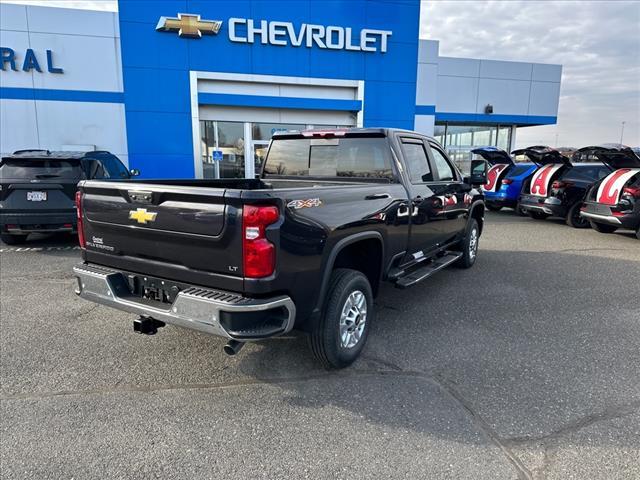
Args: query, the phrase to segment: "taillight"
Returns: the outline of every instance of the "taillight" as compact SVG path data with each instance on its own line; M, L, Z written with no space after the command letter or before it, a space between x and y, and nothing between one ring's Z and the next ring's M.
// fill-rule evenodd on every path
M561 181L557 180L552 183L552 188L555 189L566 188L572 186L573 186L573 182Z
M640 186L638 187L627 187L623 188L623 195L629 195L633 197L633 198L640 199Z
M77 229L79 244L82 249L86 249L86 243L84 234L83 223L82 199L83 197L82 192L77 191L75 197L75 201L77 213Z
M502 180L502 184L507 185L511 185L513 183L513 179L507 178L506 178Z
M261 278L273 274L275 267L275 246L266 237L266 227L276 222L279 217L279 211L277 207L273 206L259 206L245 205L243 211L243 266L244 276L250 278Z

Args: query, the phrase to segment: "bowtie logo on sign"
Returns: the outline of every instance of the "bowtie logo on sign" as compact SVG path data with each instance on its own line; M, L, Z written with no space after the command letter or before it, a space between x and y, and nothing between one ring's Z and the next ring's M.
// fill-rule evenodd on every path
M388 30L364 29L358 31L348 27L316 25L303 23L298 28L291 22L230 18L228 22L228 38L230 42L251 44L258 43L265 45L287 46L313 48L314 46L323 49L386 53L389 39L393 32ZM167 32L177 32L180 37L200 39L203 34L216 34L220 31L223 22L216 20L202 20L200 15L190 14L178 14L178 18L166 17L161 17L156 27L156 31Z
M177 18L165 17L161 17L156 27L156 31L163 31L170 32L177 31L180 37L195 38L201 38L203 34L217 34L222 26L222 21L202 20L200 15L184 14L179 13Z

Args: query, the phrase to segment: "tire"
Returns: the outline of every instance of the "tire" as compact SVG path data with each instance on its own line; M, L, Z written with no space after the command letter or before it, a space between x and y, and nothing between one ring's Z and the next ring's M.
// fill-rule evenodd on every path
M523 211L519 201L518 201L515 208L515 212L516 212L518 216L519 216L525 217L529 215L524 211Z
M639 226L636 231L636 236L639 241L640 239L640 226Z
M582 202L578 202L571 206L566 216L565 221L567 225L576 228L588 228L589 224L588 220L580 216L580 209L582 205Z
M550 215L546 213L537 211L531 211L527 214L532 218L538 220L543 220L547 219Z
M487 202L486 206L488 210L495 212L499 211L503 208L502 206L488 203Z
M456 261L455 266L466 269L472 267L475 263L477 256L480 233L478 222L473 217L470 221L465 238L461 241L459 249L463 254L461 258Z
M0 238L5 244L10 245L14 245L23 244L26 240L28 235L24 234L17 234L19 235L11 234L2 234L1 233Z
M591 228L601 233L612 233L614 232L619 228L613 225L599 223L592 221L588 222L590 223Z
M310 345L315 358L327 369L337 369L344 368L352 364L364 349L374 315L373 295L370 284L366 276L359 271L340 268L332 272L325 301L324 312L318 324L310 334ZM360 330L359 326L364 318L365 322Z

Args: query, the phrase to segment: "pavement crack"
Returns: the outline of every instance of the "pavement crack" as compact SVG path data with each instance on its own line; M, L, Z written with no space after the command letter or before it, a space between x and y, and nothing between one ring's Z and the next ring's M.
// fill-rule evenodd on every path
M581 417L547 434L538 436L529 436L513 437L505 439L505 443L511 446L525 445L531 443L549 443L557 440L565 436L579 431L596 423L624 417L636 413L640 408L640 401L636 401L628 404L608 407L601 411Z
M500 437L495 431L473 408L470 403L455 387L453 383L445 378L441 375L437 375L430 379L442 388L466 413L474 425L493 443L501 450L511 465L515 468L518 478L522 480L533 480L533 476L531 472L518 457L512 452L510 448Z

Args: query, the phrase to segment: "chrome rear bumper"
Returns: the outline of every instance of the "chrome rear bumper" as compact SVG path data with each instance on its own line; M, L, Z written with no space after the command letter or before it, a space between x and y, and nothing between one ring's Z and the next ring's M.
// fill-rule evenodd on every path
M296 310L293 302L289 296L282 296L266 299L253 299L234 293L193 286L180 291L172 304L163 304L141 298L132 294L122 272L97 265L81 264L74 267L73 271L78 280L78 285L75 293L84 299L138 315L150 317L163 322L227 338L243 340L254 340L287 333L293 328ZM267 317L270 311L282 310L287 311L282 320L282 326L275 329L271 328L268 335L261 334L256 330L256 336L251 336L251 330L246 333L229 332L221 323L221 314L226 312L230 314L255 313L264 312Z

